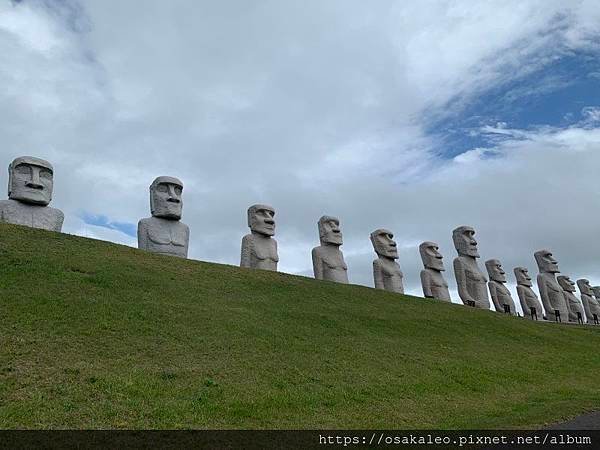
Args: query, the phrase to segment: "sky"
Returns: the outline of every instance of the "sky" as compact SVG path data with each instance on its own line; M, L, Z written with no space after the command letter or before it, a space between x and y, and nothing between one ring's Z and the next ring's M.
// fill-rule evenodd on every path
M189 258L239 265L241 237L247 233L246 208L258 202L275 206L281 272L312 276L311 249L318 244L317 219L325 214L339 217L344 237L343 249L352 283L373 286L370 232L380 227L394 231L407 293L421 295L419 243L426 240L439 243L454 302L459 302L452 270L452 230L461 224L475 227L483 269L487 258L502 261L517 304L512 268L522 266L537 274L533 253L543 247L553 251L563 274L600 284L600 3L596 0L413 1L309 0L136 1L132 0L0 0L0 166L23 154L51 160L56 170L53 206L65 212L63 232L135 246L137 221L150 215L148 186L157 175L177 176L184 182L183 221L191 227ZM7 185L7 171L0 170L0 185Z

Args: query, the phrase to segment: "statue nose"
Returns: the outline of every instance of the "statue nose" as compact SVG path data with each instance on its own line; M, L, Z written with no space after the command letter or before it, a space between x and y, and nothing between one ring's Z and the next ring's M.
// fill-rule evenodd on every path
M38 182L32 181L30 181L26 183L26 186L29 188L41 190L45 187L44 186Z

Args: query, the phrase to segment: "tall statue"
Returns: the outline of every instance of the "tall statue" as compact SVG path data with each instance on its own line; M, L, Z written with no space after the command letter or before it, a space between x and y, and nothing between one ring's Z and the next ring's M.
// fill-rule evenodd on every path
M536 320L543 320L543 310L542 305L532 288L532 280L528 273L528 269L523 267L517 267L513 269L517 283L517 291L522 309L525 317Z
M180 221L182 214L182 198L183 184L178 178L166 176L160 176L154 180L150 187L150 204L152 217L141 219L138 224L138 248L157 253L187 258L189 239L189 227Z
M592 324L599 324L600 318L600 286L595 286L591 288L593 295L586 294L585 299L582 292L582 301L586 315L587 323ZM585 284L589 284L589 282ZM578 282L579 285L579 279Z
M313 248L312 255L314 275L316 279L332 281L342 283L348 283L347 268L343 255L339 248L343 243L342 233L339 226L340 222L336 217L328 216L322 216L318 222L318 226L320 242L320 246Z
M398 258L397 245L393 238L393 233L385 229L377 229L370 234L371 241L378 258L373 261L373 272L375 288L400 293L404 293L403 282L403 274L398 263L396 261Z
M474 238L475 231L472 227L466 226L462 226L453 230L453 242L458 253L458 257L454 259L454 269L459 295L463 303L468 306L473 306L478 308L489 309L489 301L486 284L487 280L486 276L482 273L477 262L478 255L477 242Z
M260 269L273 271L277 271L278 258L277 243L272 237L275 233L275 220L274 222L275 211L271 206L265 205L257 204L249 207L247 212L248 224L251 232L243 237L241 251L241 267Z
M451 301L447 283L443 276L442 272L445 270L443 262L443 258L439 250L439 246L433 242L426 241L420 244L419 249L424 268L421 272L420 275L424 296L427 298L433 298L449 302Z
M546 314L547 319L553 321L568 321L568 310L562 289L556 278L556 274L560 272L558 267L558 263L550 251L545 249L535 252L534 256L539 269L539 273L537 277L537 282L540 295Z
M571 280L569 276L563 275L557 276L557 280L563 290L565 300L568 310L568 321L576 323L580 322L583 323L583 308L581 303L574 293L576 292L575 283ZM577 283L581 292L583 292L582 287L580 282L587 282L587 286L589 289L589 295L593 295L589 281L585 280L578 280Z
M499 260L495 259L489 259L485 264L490 280L488 286L491 298L496 310L495 311L508 313L516 315L515 305L509 290L505 285L506 281L506 274Z
M8 195L9 199L0 201L0 221L2 222L60 232L64 221L64 215L62 211L48 206L52 199L53 187L53 167L48 161L30 156L23 156L15 159L9 166Z

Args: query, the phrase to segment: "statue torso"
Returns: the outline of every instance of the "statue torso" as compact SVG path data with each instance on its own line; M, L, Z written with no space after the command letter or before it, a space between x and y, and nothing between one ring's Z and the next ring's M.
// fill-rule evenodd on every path
M489 300L487 290L487 278L480 269L475 258L473 258L461 255L454 260L457 261L459 266L463 268L465 276L466 289L471 296L475 301L477 306L482 308L489 309Z
M490 280L490 285L494 284L493 285L495 289L496 300L500 308L496 308L500 312L504 312L504 305L509 305L511 314L516 315L516 311L514 302L511 294L508 288L502 283L494 280Z
M244 241L244 245L250 246L246 250L250 252L250 267L265 270L277 271L278 260L277 243L275 239L269 237L265 237L249 234Z
M578 321L577 313L580 313L583 320L583 310L582 305L579 299L575 296L573 292L568 291L564 291L564 296L566 301L568 305L569 315L569 321L576 322Z
M140 248L153 252L177 256L185 258L187 257L189 237L189 230L187 226L179 221L164 219L156 217L150 217L140 221L138 233L145 235L140 241ZM145 241L145 246L141 243Z
M64 219L64 214L59 210L48 206L32 205L10 199L0 201L0 219L4 222L19 225L59 232L61 231Z
M517 285L517 292L519 296L520 302L525 315L530 316L530 308L535 308L537 317L541 319L543 315L543 311L542 306L537 296L533 290L530 286L522 285Z
M425 275L424 279L428 286L430 291L434 298L446 301L450 301L450 296L447 283L441 272L434 270L430 268L424 268L423 271Z
M568 319L568 311L566 302L562 288L553 274L547 273L542 273L538 275L538 286L540 286L540 292L543 293L542 284L545 288L546 292L546 299L542 294L542 301L547 314L551 319L555 319L554 311L559 309L562 321Z
M384 284L384 289L391 292L404 293L403 282L403 274L399 265L395 260L384 258L378 258L376 261L376 266L381 272Z
M322 245L316 248L317 256L321 260L323 267L323 279L343 283L348 283L347 268L343 255L338 246L330 245Z

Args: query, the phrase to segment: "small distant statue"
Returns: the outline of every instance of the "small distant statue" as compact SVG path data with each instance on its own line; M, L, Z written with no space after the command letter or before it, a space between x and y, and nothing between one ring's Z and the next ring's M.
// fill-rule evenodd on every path
M522 309L525 317L535 320L541 320L544 318L542 305L532 288L532 280L528 273L528 269L523 267L516 267L514 270L515 277L517 282L517 291Z
M443 262L443 257L439 251L439 245L433 242L426 241L420 244L419 249L424 268L421 272L420 275L424 296L427 298L432 298L441 300L451 302L450 296L447 283L443 276L442 272L445 270Z
M332 281L340 283L348 283L347 268L343 255L339 248L343 243L342 233L339 227L340 223L338 218L330 216L322 216L318 222L318 226L320 241L320 246L313 248L312 255L314 275L316 279Z
M557 276L557 280L563 290L565 300L568 310L568 321L575 323L583 323L583 308L581 303L574 293L576 292L575 283L571 280L569 276L563 275ZM589 281L585 280L578 280L577 283L581 291L582 287L579 281L586 281L589 288L589 295L593 295Z
M534 256L539 269L539 273L537 277L537 282L540 295L546 314L547 319L553 321L568 321L568 308L564 297L563 290L556 278L556 274L560 273L557 261L549 250L544 250L546 249L535 252Z
M600 324L600 286L593 286L592 289L593 295L589 296L587 294L585 300L582 294L582 300L584 308L586 315L586 319L588 324Z
M465 305L485 309L489 309L489 301L486 284L487 279L480 269L476 259L479 257L477 246L477 241L474 239L475 231L472 227L466 226L462 226L453 230L453 241L459 256L454 261L454 270L460 298Z
M370 237L374 250L378 257L373 263L373 272L375 288L403 294L404 293L403 280L403 274L399 265L396 261L398 258L397 244L393 239L393 233L385 229L377 229L371 233Z
M277 243L273 237L275 233L275 209L267 205L256 204L249 207L247 213L248 223L251 233L243 237L241 251L241 267L260 269L273 271L277 271L278 258Z
M141 219L138 224L138 248L156 253L175 256L187 259L189 240L189 227L180 221L183 203L182 199L183 183L175 177L161 176L154 180L150 187L150 204L152 217Z
M0 221L7 223L60 232L64 221L64 215L62 211L48 206L52 199L54 170L49 162L35 157L23 156L15 159L9 166L8 195L9 199L0 201Z
M505 285L507 281L505 272L499 260L495 259L490 259L485 263L489 278L488 286L491 298L496 310L496 311L516 315L516 310L515 305L509 290Z

